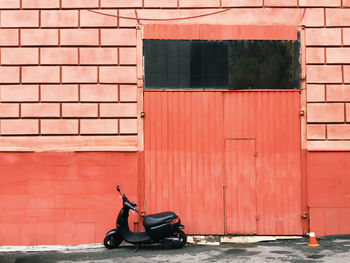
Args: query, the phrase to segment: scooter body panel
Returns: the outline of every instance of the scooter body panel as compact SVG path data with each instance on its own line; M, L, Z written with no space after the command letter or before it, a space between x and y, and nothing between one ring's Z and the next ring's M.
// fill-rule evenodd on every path
M128 209L122 208L122 209L119 214L117 220L117 228L119 231L120 235L123 239L129 243L134 244L149 244L153 243L151 237L145 232L132 232L130 231L128 223L129 211Z
M169 236L177 229L180 224L180 220L174 224L171 224L171 222L158 225L147 228L146 227L146 231L152 239L158 242L159 241L164 238Z

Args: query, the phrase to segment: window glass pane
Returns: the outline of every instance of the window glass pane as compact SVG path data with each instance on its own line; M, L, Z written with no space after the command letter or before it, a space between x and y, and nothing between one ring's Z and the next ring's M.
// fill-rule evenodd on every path
M300 47L299 41L255 41L251 40L237 41L200 41L196 40L192 41L178 40L144 40L144 54L145 88L157 89L161 88L180 89L196 88L221 89L292 89L299 88L300 82L300 65L299 61Z
M180 89L197 88L228 88L229 71L228 67L229 63L228 51L229 49L228 42L208 41L192 41L170 40L144 40L144 56L145 78L145 88L176 88Z
M298 41L230 41L230 89L292 89L299 88L300 76L299 54L300 50Z

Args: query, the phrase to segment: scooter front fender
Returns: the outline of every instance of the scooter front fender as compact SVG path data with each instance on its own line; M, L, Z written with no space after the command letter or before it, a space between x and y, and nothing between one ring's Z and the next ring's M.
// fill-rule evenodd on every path
M113 229L109 231L106 233L106 237L108 235L115 235L113 234L117 235L118 233L118 229Z

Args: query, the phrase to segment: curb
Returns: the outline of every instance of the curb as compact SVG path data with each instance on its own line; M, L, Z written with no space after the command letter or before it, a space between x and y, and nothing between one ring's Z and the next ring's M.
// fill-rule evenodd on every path
M187 242L196 245L206 245L217 246L224 243L253 243L271 241L281 240L302 239L304 236L187 236ZM103 244L97 243L96 244L70 245L49 245L27 246L0 246L0 253L9 252L44 252L53 251L66 252L83 250L98 249L104 248ZM127 246L131 244L125 243L121 246Z

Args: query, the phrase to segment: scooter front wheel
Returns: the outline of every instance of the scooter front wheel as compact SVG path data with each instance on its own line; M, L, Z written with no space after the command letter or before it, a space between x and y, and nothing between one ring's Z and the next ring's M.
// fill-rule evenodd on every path
M107 234L105 238L104 239L104 246L109 249L113 249L118 247L122 242L124 240L117 234L113 233L111 234Z

